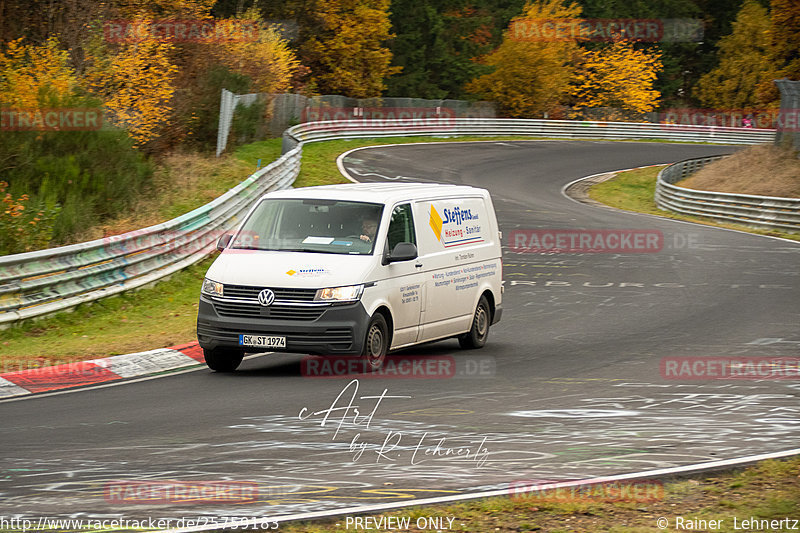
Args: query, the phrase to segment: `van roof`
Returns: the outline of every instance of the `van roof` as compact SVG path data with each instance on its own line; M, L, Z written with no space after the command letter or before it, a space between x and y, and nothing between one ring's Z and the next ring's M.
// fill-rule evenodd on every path
M311 198L370 202L391 203L399 201L435 197L472 196L485 196L489 194L485 189L468 186L436 183L382 183L357 183L317 186L277 191L266 194L265 197L302 198Z

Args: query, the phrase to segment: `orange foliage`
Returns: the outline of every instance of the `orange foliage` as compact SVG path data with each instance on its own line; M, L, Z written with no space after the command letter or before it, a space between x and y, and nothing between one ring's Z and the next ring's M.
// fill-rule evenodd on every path
M401 67L390 67L392 53L383 43L392 37L389 16L389 0L318 0L314 15L320 28L303 44L304 60L312 70L313 79L322 94L341 94L355 98L377 97L386 88L384 79L400 71Z
M171 100L175 91L174 80L178 68L170 62L170 52L174 49L172 44L155 40L138 42L122 45L116 53L94 58L95 61L87 72L87 81L90 87L103 97L111 122L126 128L131 136L141 145L157 137L162 126L169 121L172 108Z
M628 41L618 41L607 47L597 50L587 50L583 52L583 62L575 77L575 86L572 93L577 99L576 107L611 107L638 113L650 112L656 108L661 93L652 87L662 66L659 53L635 50L632 43Z
M214 46L213 53L218 63L227 67L230 71L246 75L252 80L254 92L274 93L287 92L290 88L292 78L300 67L300 63L286 41L272 28L261 28L254 40L243 39L221 42ZM256 10L249 10L237 19L219 20L217 24L234 26L241 21L251 22L259 26L264 26Z
M68 99L73 93L77 84L75 73L68 65L68 53L60 48L56 38L51 38L41 45L25 44L20 39L7 43L5 53L0 53L0 101L4 106L29 109L56 106Z

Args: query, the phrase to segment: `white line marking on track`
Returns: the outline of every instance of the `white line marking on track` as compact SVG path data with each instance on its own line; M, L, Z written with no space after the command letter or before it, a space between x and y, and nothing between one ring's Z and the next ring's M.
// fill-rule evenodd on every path
M547 484L548 487L553 489L584 484L639 479L653 479L680 474L684 474L744 465L770 459L784 458L800 454L800 448L790 450L737 458L632 473ZM374 513L408 507L439 504L501 496L510 496L513 489L510 486L502 489L440 497L408 500L397 502L306 513L269 517L267 521L280 523L293 521L326 518L351 514ZM189 533L207 531L218 529L219 525L167 530L171 533ZM241 528L253 527L263 522L266 518L256 518L238 524Z

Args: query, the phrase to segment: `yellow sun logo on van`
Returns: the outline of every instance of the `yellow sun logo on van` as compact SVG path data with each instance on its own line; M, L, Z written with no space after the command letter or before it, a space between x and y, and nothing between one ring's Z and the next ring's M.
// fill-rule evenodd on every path
M441 217L432 205L431 206L429 224L437 238L437 240L441 240L441 234L442 230L443 222Z

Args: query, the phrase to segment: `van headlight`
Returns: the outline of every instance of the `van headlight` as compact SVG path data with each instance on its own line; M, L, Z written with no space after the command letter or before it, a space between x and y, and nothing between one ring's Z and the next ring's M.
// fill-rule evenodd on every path
M333 303L338 302L349 302L359 300L364 288L363 284L356 285L318 289L313 301L329 302Z
M208 278L204 278L201 291L204 295L222 297L223 295L223 284L209 279Z

